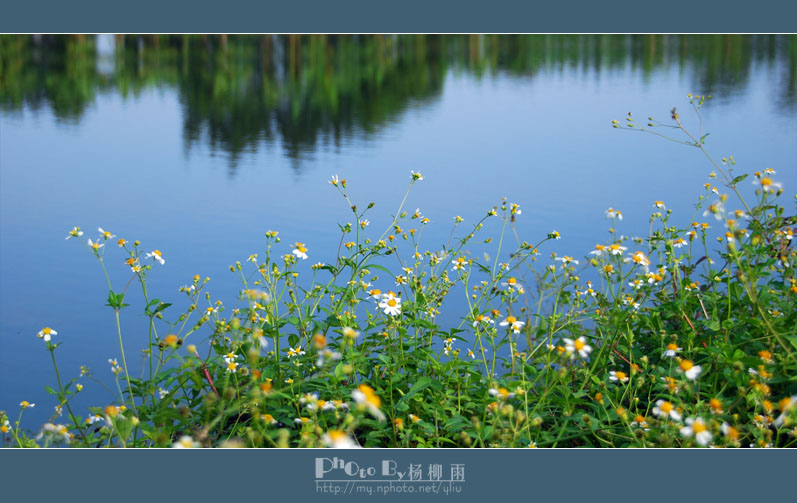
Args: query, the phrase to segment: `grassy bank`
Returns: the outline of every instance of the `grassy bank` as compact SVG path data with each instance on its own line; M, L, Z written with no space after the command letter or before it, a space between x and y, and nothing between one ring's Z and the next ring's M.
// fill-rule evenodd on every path
M241 296L227 304L210 296L207 278L196 276L178 290L189 306L183 313L148 290L147 279L165 260L166 254L100 229L95 239L76 226L66 238L83 243L105 271L120 357L110 360L118 401L74 411L70 401L82 389L88 370L77 376L61 376L56 354L69 350L69 335L47 327L37 334L52 361L57 379L48 390L60 404L50 423L32 432L23 421L28 401L15 413L0 413L3 446L213 447L226 446L283 447L679 447L785 447L797 445L797 323L792 228L797 222L779 203L783 190L773 169L739 175L732 156L716 162L705 149L700 111L706 97L689 96L698 132L685 126L676 108L665 121L627 119L611 123L616 129L656 134L701 151L713 169L696 203L696 222L672 213L665 202L652 199L648 236L629 239L618 230L622 212L609 207L610 238L577 258L557 254L555 229L524 242L514 230L522 208L504 199L473 224L456 217L448 245L430 250L419 244L428 220L421 211L405 208L406 194L387 229L373 230L368 219L374 205L351 201L344 178L329 180L350 210L334 263L314 262L311 243L281 243L278 231L265 232L265 249L230 267L242 280ZM146 314L146 363L142 375L129 373L126 338L120 317L141 315ZM456 327L438 322L447 297L457 295L467 300ZM127 284L112 284L107 269L123 267L131 271ZM412 171L407 192L424 177ZM481 257L471 251L476 245L493 250ZM752 183L756 195L748 203L743 196Z

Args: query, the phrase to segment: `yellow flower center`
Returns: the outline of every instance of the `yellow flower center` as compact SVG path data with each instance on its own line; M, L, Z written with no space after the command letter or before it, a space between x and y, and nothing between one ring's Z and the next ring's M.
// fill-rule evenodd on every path
M619 381L624 381L627 377L625 373L621 371L617 371L615 374L615 375Z
M676 344L672 343L670 343L669 345L668 343L667 349L670 350L674 351L678 350L678 346Z
M162 255L162 253L158 250L154 250L153 253L154 254L159 257L163 256Z
M645 417L641 415L636 415L634 421L641 424L641 423L645 422Z
M397 304L396 300L392 299L389 299L387 303L390 307L395 307Z
M45 327L42 331L42 333L47 335L52 333L52 329L48 327Z
M583 349L585 345L585 343L579 339L576 339L573 344L575 349L579 351Z
M512 277L508 279L507 282L508 285L515 285L517 282L516 278Z
M365 396L366 401L370 404L378 408L381 406L381 399L374 394L374 390L369 386L365 385L360 385L358 388Z
M695 434L697 434L703 432L707 430L707 426L701 421L696 421L692 424L692 428Z
M508 316L505 321L510 324L514 324L517 321L515 317L512 316Z
M673 409L673 405L669 402L664 401L660 406L660 410L666 414L669 414Z
M680 363L680 368L685 372L690 370L693 366L692 362L688 360L682 360Z
M762 187L766 187L771 185L772 184L772 180L771 179L767 177L763 177L760 181Z

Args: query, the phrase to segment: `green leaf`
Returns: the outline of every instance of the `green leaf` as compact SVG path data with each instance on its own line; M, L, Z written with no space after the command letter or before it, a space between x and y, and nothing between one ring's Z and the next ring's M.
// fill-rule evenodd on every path
M399 403L403 402L431 385L433 381L429 376L420 377L407 393L399 401Z
M394 276L392 272L386 268L380 265L374 264L367 264L362 266L362 269L375 269L380 270L392 276Z
M160 303L156 309L153 314L156 314L164 310L172 305L171 303Z
M123 303L124 297L124 293L115 294L111 289L108 296L108 302L106 305L115 309L115 310L119 310L124 307L130 305Z
M336 366L334 370L334 374L337 379L343 379L345 375L343 371L344 364L345 363L341 362L336 365Z

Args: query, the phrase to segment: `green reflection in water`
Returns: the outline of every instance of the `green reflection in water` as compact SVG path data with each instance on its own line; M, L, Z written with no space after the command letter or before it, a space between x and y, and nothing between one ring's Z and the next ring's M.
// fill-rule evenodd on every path
M656 78L656 71L688 72L695 92L726 98L744 90L751 73L761 66L780 68L782 74L775 86L774 104L790 114L797 105L797 36L695 35L581 35L335 36L318 35L300 36L167 36L115 36L108 52L95 36L24 36L0 35L0 106L6 112L49 107L58 120L77 122L100 93L117 93L126 98L156 86L176 90L183 108L186 147L200 142L230 155L232 165L241 153L258 148L259 143L280 140L288 156L295 158L314 149L320 141L338 143L345 137L368 137L396 119L404 110L433 100L440 94L448 71L465 72L477 78L501 73L532 78L539 72L579 71L588 79L615 72L637 72L645 82Z

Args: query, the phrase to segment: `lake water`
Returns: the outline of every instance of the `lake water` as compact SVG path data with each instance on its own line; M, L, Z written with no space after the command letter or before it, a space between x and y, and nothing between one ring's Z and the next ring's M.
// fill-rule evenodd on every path
M521 238L534 243L556 228L564 237L542 250L581 257L608 237L604 212L609 206L623 210L622 234L645 235L652 202L662 200L677 213L673 221L688 225L711 168L699 151L647 135L611 129L610 120L652 115L664 121L676 105L688 124L697 124L688 112L687 92L714 95L703 109L709 149L717 158L733 154L742 172L774 168L789 195L797 184L797 39L792 36L410 36L50 37L2 36L0 42L0 406L15 418L20 400L35 402L22 426L35 429L52 414L55 401L42 387L56 383L48 354L36 334L44 325L57 329L59 367L67 381L86 364L102 382L113 382L107 359L119 356L112 310L104 306L108 291L100 266L85 248L64 236L77 224L93 239L99 226L164 254L166 265L149 275L150 293L169 302L181 298L177 290L195 274L212 277L209 289L215 297L233 303L241 284L227 266L263 249L265 230L278 230L285 246L298 240L308 244L310 259L302 267L334 258L339 240L336 223L349 221L350 211L328 181L333 173L347 179L354 202L377 202L370 219L378 237L403 196L412 170L424 173L406 205L432 219L423 239L429 250L439 249L448 239L455 214L473 224L504 195L524 210L516 226ZM122 311L131 374L138 375L137 352L146 345L146 321L134 294L134 310ZM74 406L84 416L88 405L108 405L116 396L89 379ZM118 249L111 247L105 256L118 291L130 277ZM461 313L447 312L441 321L457 324Z

